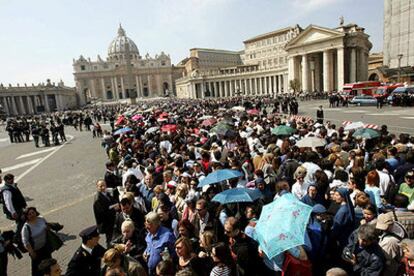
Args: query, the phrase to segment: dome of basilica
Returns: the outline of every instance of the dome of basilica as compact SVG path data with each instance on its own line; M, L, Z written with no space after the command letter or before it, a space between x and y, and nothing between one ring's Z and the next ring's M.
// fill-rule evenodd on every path
M118 31L118 36L114 39L112 41L109 46L108 51L108 59L111 60L123 60L127 51L127 44L129 47L128 46L130 55L131 53L131 58L132 60L140 58L139 57L139 53L138 49L136 45L131 39L126 36L125 31L120 24Z

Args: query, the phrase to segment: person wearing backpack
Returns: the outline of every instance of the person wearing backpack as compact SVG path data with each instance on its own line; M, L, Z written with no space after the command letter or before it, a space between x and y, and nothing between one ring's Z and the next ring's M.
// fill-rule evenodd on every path
M377 220L376 229L381 231L381 235L379 237L379 245L383 250L385 254L386 260L386 267L387 275L396 275L399 269L399 265L401 262L403 256L403 252L401 247L399 243L408 236L406 231L402 225L394 220L394 216L392 212L380 214Z

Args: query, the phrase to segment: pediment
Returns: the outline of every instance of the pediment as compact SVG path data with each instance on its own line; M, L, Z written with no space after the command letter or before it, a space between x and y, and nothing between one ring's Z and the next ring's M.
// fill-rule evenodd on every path
M312 44L329 40L344 36L344 33L331 29L320 27L318 26L310 25L301 33L296 37L290 41L289 42L285 47L287 49L299 47L309 44Z

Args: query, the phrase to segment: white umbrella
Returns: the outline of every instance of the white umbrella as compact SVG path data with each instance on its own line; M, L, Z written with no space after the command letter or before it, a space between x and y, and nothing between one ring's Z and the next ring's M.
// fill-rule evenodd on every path
M326 145L326 141L323 139L317 137L313 137L309 136L310 137L306 137L297 142L296 145L297 146L300 148L308 147L313 148L318 147L322 147Z
M204 120L213 118L213 116L209 115L205 115L197 119L200 120Z
M147 129L145 133L153 133L159 130L159 127L154 126L156 127L152 127L148 129Z
M359 121L358 122L354 122L346 126L345 126L344 130L347 131L356 129L363 128L365 124L363 122Z
M242 111L240 112L245 111L245 108L241 106L235 106L231 108L233 111Z

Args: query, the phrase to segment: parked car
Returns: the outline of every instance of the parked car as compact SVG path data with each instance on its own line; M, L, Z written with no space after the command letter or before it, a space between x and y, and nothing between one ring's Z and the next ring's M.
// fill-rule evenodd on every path
M362 95L360 96L356 96L348 103L353 104L360 106L363 105L375 105L377 104L377 100L375 97L367 95Z

